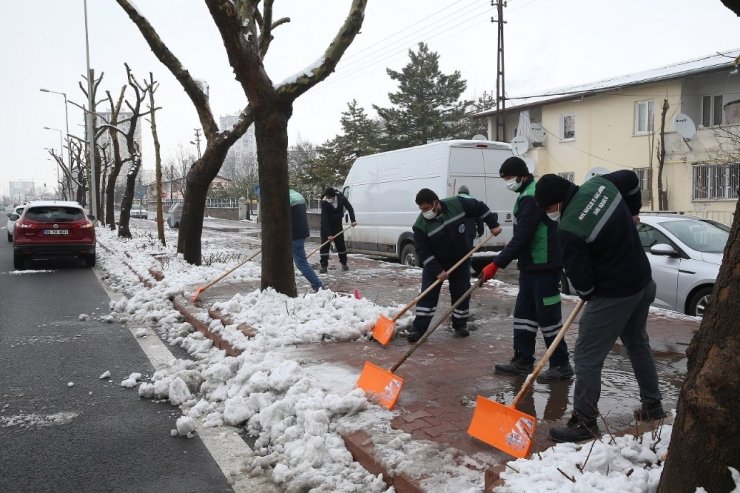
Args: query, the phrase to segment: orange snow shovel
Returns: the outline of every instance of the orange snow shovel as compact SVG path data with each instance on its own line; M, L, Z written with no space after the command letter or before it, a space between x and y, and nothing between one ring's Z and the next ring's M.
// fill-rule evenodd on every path
M536 418L520 411L515 408L531 389L535 380L555 350L584 304L584 300L579 300L558 334L532 372L526 379L521 389L515 397L510 406L496 402L478 395L472 419L468 429L468 434L496 448L517 458L525 458L529 455L536 426Z
M340 232L335 235L333 235L333 238L328 240L323 243L306 255L306 259L307 258L314 254L318 251L324 246L330 243L336 237L341 235L350 229L355 226L351 225L344 229Z
M388 344L393 337L395 328L395 322L405 313L428 294L442 281L438 279L420 294L409 302L406 306L391 319L381 314L372 330L372 337L384 346ZM446 274L450 274L466 261L488 241L495 236L491 233L488 237L483 240L448 270Z
M355 386L364 390L372 401L381 405L390 410L395 406L403 386L403 378L393 374L419 346L424 343L433 332L443 323L462 302L471 296L474 291L484 284L482 277L470 287L443 315L438 321L427 330L424 334L405 354L389 371L385 369L366 361L362 372Z
M253 259L254 258L261 253L261 249L256 252L237 265L231 269L225 272L205 286L197 288L195 294L191 300L192 303L196 302L199 298L200 294L210 287L218 282L237 269Z

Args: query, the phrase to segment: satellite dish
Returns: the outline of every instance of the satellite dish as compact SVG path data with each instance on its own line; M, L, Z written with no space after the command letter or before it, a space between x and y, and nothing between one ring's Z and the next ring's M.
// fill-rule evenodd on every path
M523 136L516 136L511 142L513 152L515 156L521 156L525 154L529 149L529 142L527 138Z
M584 183L594 177L609 173L611 171L603 167L595 167L587 171L583 181Z
M694 123L691 118L687 115L683 113L679 113L674 116L673 122L675 131L684 139L692 139L696 134L697 129Z
M488 140L487 137L481 134L477 134L473 136L471 140L483 141Z
M533 144L539 144L543 143L546 135L546 133L544 129L540 123L535 122L530 124L529 131L529 138Z

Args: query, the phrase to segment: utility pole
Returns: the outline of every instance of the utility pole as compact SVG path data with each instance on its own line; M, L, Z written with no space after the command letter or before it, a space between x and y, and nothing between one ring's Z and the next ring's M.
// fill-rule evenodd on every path
M190 142L196 145L197 149L198 159L202 158L201 157L201 149L200 145L201 139L201 129L197 128L193 130L195 131L195 137L194 142Z
M504 31L503 8L507 6L506 0L491 0L491 6L497 7L497 19L491 18L491 22L497 22L498 26L497 59L496 98L496 124L494 140L499 141L506 141L505 111L505 98L504 53Z

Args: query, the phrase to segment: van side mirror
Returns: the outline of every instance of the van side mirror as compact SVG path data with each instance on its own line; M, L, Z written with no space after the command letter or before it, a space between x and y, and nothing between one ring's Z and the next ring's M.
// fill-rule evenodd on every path
M676 257L678 256L678 252L671 246L664 243L660 243L650 247L650 252L655 255L661 256Z

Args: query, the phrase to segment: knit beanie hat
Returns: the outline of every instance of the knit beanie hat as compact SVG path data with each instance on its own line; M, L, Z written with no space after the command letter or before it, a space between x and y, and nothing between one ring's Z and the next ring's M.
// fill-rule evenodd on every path
M537 181L534 196L537 203L541 208L545 208L554 204L564 201L568 191L573 184L564 178L554 174L546 174Z
M502 164L499 172L500 176L515 176L519 177L528 176L530 173L528 169L526 164L520 157L512 156L505 160Z
M324 195L324 196L328 198L332 198L336 196L336 194L337 196L335 188L329 187L325 190Z
M469 188L465 185L461 185L458 190L458 194L465 194L469 195L470 193Z

